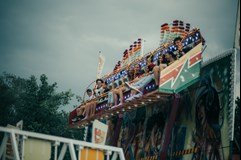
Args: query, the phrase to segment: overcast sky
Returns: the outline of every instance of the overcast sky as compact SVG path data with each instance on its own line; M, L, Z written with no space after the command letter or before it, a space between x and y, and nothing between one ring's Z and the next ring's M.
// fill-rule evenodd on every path
M191 23L192 26L200 28L203 35L207 43L207 48L204 54L204 61L216 56L227 49L232 48L233 44L238 0L131 0L43 0L39 1L35 0L0 0L0 73L5 72L11 73L22 77L27 78L31 75L38 77L42 74L46 74L50 83L57 82L59 87L59 91L64 91L71 89L73 93L82 96L85 89L91 81L95 80L98 60L98 52L101 51L106 58L106 63L104 67L104 73L111 72L117 61L121 59L123 51L138 38L142 38L146 40L145 47L145 52L152 51L158 47L160 39L160 26L165 22L170 23L174 20L180 20ZM238 52L238 66L240 66L240 55ZM238 89L240 85L240 78L238 78ZM237 77L240 77L239 71ZM73 109L70 104L69 108Z

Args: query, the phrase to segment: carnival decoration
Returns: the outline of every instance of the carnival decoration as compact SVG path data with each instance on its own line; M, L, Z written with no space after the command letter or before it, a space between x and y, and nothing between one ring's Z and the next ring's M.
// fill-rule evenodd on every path
M159 47L153 51L143 54L141 51L142 46L140 38L123 52L123 59L117 63L112 73L102 77L103 81L109 86L116 84L116 87L108 92L82 104L76 109L70 113L69 120L69 127L74 128L83 128L87 126L92 126L95 120L103 121L107 120L109 126L114 132L108 131L107 144L122 147L124 151L127 160L144 159L166 159L170 158L199 159L203 156L207 159L213 156L217 159L227 159L230 153L228 148L221 148L229 145L229 140L233 140L233 125L234 101L232 96L234 92L234 85L233 87L235 72L231 69L235 67L234 62L233 53L229 52L225 58L218 58L209 65L202 64L202 55L205 48L205 42L199 29L197 28L192 28L190 24L175 19L172 24L165 23L161 27L161 43ZM177 58L174 62L167 65L160 72L158 86L153 79L146 84L140 94L133 93L132 91L139 92L129 85L135 82L129 81L127 86L124 82L132 72L135 78L136 73L135 68L137 67L145 71L139 78L136 83L142 83L147 80L147 77L153 77L152 72L147 72L146 69L148 64L147 57L151 57L152 63L158 65L161 56L167 58L170 52ZM96 104L94 112L87 116L83 114L78 117L76 111L86 104ZM118 98L119 95L115 95L118 105L110 106L109 101L111 93L116 93L121 87L126 88L121 92L123 95L123 99ZM103 140L101 131L95 129L92 131L100 135L93 138L99 142ZM180 52L180 47L175 43L177 36L181 41L181 48L190 50L184 52ZM212 137L201 137L208 134L210 130L215 135L216 139ZM118 120L112 122L113 118ZM122 84L117 84L122 80ZM209 125L208 129L204 127Z
M138 60L142 55L142 39L140 38L132 44L130 45L129 49L126 49L123 53L123 58L121 64L121 66L122 68L127 66L128 65L129 65L136 60Z
M106 139L108 128L109 127L105 124L97 120L96 119L93 123L92 141L92 143L100 144L105 145Z
M190 23L185 23L182 21L178 20L174 20L172 24L164 23L165 24L161 25L161 29L160 34L161 32L160 41L161 45L163 45L171 41L176 37L180 36L181 37L186 37L189 33L191 29Z

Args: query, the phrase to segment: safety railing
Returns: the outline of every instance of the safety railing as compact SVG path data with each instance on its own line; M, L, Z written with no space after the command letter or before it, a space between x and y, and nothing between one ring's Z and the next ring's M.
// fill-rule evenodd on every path
M19 130L20 129L15 129L3 127L0 127L0 132L4 133L4 135L1 141L0 152L0 159L4 159L5 154L8 146L7 145L8 142L11 141L10 145L12 149L13 155L15 160L23 160L24 158L24 149L25 143L27 140L29 138L48 141L53 145L54 145L54 160L63 160L66 154L67 149L69 148L69 152L72 160L79 160L84 156L80 154L85 154L85 156L88 160L88 155L86 154L86 150L89 150L88 149L103 153L104 157L108 160L116 160L118 156L120 160L125 160L124 154L122 148L113 147L109 146L96 144L65 138L54 136L37 133ZM96 156L96 160L100 160L103 158L98 158L98 156ZM62 147L60 151L61 152L58 152L58 148ZM21 147L18 145L21 144ZM19 144L19 140L21 141Z

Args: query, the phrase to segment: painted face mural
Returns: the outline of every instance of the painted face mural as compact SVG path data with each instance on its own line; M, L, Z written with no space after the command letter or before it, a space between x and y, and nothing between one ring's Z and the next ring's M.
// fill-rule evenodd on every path
M173 130L171 143L169 146L169 155L168 159L181 160L224 160L229 159L230 151L230 135L229 131L231 130L230 126L229 113L233 96L232 86L233 84L233 65L234 61L232 52L224 54L223 58L218 56L217 61L213 60L203 66L200 81L185 90L181 94L181 101L179 108L178 116L176 118L176 123Z
M196 119L196 127L193 134L194 135L194 139L195 147L198 148L198 153L194 154L193 159L200 159L221 160L223 156L221 135L221 130L220 121L222 121L222 118L220 118L220 112L222 112L222 108L220 105L219 98L219 94L217 90L212 86L211 79L208 77L206 77L202 80L201 80L199 89L197 90L196 101L196 115L195 113Z

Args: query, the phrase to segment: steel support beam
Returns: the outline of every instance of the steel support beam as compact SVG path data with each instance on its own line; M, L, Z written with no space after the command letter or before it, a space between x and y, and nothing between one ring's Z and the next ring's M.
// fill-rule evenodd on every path
M6 146L9 135L8 133L5 133L0 147L0 160L4 154L4 153L6 150Z
M162 160L166 160L167 156L168 148L170 142L172 130L175 122L178 109L180 100L180 96L179 94L175 94L173 95L174 99L171 110L170 115L166 121L166 123L164 133L162 139L162 145L160 155L160 159Z
M13 149L15 159L17 160L21 160L20 159L18 148L18 145L17 145L15 133L11 133L10 136Z
M58 158L58 160L63 160L66 152L67 150L67 145L68 144L64 143L61 150L60 154Z
M74 146L72 142L71 141L68 145L69 147L71 158L71 160L77 160L75 151Z

